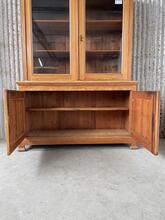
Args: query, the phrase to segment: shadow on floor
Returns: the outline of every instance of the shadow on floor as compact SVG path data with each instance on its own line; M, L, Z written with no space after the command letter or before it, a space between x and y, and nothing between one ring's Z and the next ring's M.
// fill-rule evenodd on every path
M159 154L160 155L164 157L165 157L165 139L161 139L160 141Z
M66 145L57 145L53 146L53 145L48 146L50 145L45 146L42 145L38 146L32 146L28 149L31 151L41 151L41 155L38 170L38 174L42 174L48 170L49 170L49 174L51 173L58 172L58 168L70 166L72 170L73 166L76 166L77 161L81 160L82 163L82 157L89 157L88 160L89 162L92 157L97 157L101 154L101 152L103 149L107 149L111 150L115 148L120 149L127 148L130 146L126 145ZM100 152L100 154L99 155L98 152L99 150Z

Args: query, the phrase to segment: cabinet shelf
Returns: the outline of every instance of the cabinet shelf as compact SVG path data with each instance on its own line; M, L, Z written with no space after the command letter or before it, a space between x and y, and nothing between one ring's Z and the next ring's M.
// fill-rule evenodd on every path
M68 53L71 51L67 50L60 50L52 49L44 50L46 49L42 50L36 50L33 52L40 53L44 53L49 52L52 53L50 52L55 53ZM119 53L122 51L118 50L106 50L102 49L104 50L88 50L85 52L90 53Z
M119 50L88 50L86 51L87 55L92 56L100 55L98 56L106 54L113 56L111 55L117 55L121 53L121 51Z
M33 52L40 53L48 53L46 52L51 53L68 53L71 51L67 50L59 50L53 49L50 49L46 50L36 50Z
M95 30L95 29L99 30L103 30L107 29L108 31L115 30L117 31L121 31L122 27L122 20L88 20L86 21L87 27L87 29L90 30ZM69 24L69 20L60 20L54 19L52 20L33 20L34 23L39 24L45 25L48 24L48 25L53 24L57 26L67 27Z
M86 25L87 23L87 30L91 31L96 30L105 30L107 29L109 31L121 31L122 29L122 20L87 20Z
M55 19L50 20L52 19L45 20L47 19L44 20L44 19L40 20L33 20L33 22L38 23L49 23L60 24L67 23L65 24L69 23L69 20L63 19L59 20Z
M55 20L57 19L51 20L46 20L42 19L44 20L33 20L33 24L34 24L41 30L42 30L43 33L48 34L56 34L57 29L59 31L68 32L69 30L69 20Z
M62 138L69 137L77 137L77 141L78 139L83 137L86 138L95 138L113 136L128 136L131 134L125 129L66 129L62 130L34 130L29 132L27 136L30 137L64 137Z
M130 109L127 107L59 107L55 108L28 108L25 110L33 112L42 111L127 111Z

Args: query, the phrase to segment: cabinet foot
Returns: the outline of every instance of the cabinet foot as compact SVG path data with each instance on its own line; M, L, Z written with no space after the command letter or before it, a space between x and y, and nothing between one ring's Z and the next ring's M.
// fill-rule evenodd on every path
M138 148L137 144L134 143L130 145L130 149L133 150L137 150Z
M27 151L26 146L24 144L23 146L19 146L18 149L19 152L23 152Z

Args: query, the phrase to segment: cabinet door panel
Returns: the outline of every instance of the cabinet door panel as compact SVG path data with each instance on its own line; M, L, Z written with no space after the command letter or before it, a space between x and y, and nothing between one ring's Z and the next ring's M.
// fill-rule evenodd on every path
M119 1L113 0L104 0L100 1L96 0L80 0L79 14L80 14L79 24L80 30L80 75L81 79L95 80L120 79L129 79L130 75L129 70L131 56L130 55L131 39L132 9L132 0Z
M159 92L138 92L132 91L134 92L131 92L132 103L131 114L131 132L134 138L138 143L142 145L154 154L158 154L159 138L159 96L160 96Z
M26 18L27 34L27 45L28 61L27 59L28 67L28 78L32 80L67 80L75 78L75 76L77 65L76 45L78 40L76 39L77 23L75 23L77 19L77 15L76 11L77 1L75 0L49 0L45 1L39 0L28 0L26 3L26 8L27 14Z
M5 122L6 135L7 147L7 154L10 155L16 148L21 142L23 140L25 133L25 96L24 92L15 91L5 90L4 93L4 102Z

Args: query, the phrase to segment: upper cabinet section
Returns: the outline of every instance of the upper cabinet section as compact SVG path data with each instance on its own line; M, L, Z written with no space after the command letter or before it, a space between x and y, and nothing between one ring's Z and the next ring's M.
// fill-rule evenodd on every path
M80 17L79 21L80 41L80 50L81 58L80 62L82 68L80 69L81 75L81 80L125 80L130 79L131 59L131 44L132 32L131 28L132 20L132 1L128 0L80 0L79 11Z
M86 73L121 73L122 37L122 26L123 10L123 6L122 1L112 1L107 0L105 1L88 0L86 3Z
M27 78L29 80L52 81L63 81L70 80L74 81L81 80L130 80L131 72L131 56L132 24L132 0L47 0L23 0L24 6L23 17L25 17L25 42Z
M70 74L70 32L69 25L70 21L69 16L69 0L53 0L55 1L49 0L44 1L38 0L32 0L32 32L33 40L32 38L33 44L33 74Z
M76 18L76 12L75 8L77 0L26 0L26 8L27 14L26 18L27 40L27 57L28 79L35 80L74 80L76 71L75 67L75 63L77 58L76 53L76 41L77 43L76 35L76 31L78 27L75 22Z

